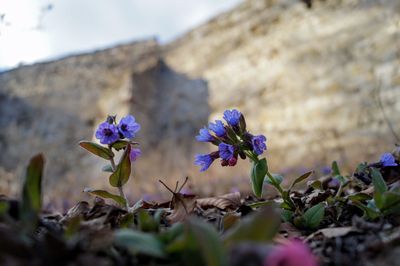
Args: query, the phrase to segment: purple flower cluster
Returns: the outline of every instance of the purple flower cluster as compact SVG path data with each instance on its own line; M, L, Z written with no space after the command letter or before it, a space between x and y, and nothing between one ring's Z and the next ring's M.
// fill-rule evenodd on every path
M117 141L125 139L132 140L140 129L140 124L137 123L133 115L128 115L124 117L117 124L115 117L111 116L108 117L107 120L99 125L95 133L96 138L99 139L101 144L111 145ZM131 161L135 161L141 154L140 149L136 148L132 148L130 153L130 157Z
M111 144L121 139L125 138L130 140L135 137L135 135L140 129L140 124L136 123L135 118L131 115L127 115L121 119L119 123L116 125L115 117L109 117L106 122L101 123L97 129L95 134L96 138L100 140L100 143L105 144Z
M226 110L223 115L226 125L222 120L217 120L209 123L208 127L204 127L199 131L199 135L196 136L196 139L201 142L208 142L213 144L218 147L218 150L208 154L199 154L195 156L195 164L201 167L200 171L206 171L216 159L221 158L221 166L235 166L237 163L239 155L243 160L247 157L253 159L262 154L267 148L265 143L266 141L266 137L262 135L251 135L246 129L246 123L243 115L238 110L234 109L232 110Z

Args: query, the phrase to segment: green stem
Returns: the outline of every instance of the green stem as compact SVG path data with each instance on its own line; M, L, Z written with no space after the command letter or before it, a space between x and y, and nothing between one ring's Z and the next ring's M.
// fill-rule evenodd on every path
M245 154L255 163L259 161L258 157L251 151L244 151Z
M274 177L273 177L271 173L267 170L267 175L270 180L272 185L278 190L281 195L281 196L285 203L286 203L291 207L293 211L297 208L296 207L289 194L288 195L288 192L286 196L284 191L278 182L277 183Z

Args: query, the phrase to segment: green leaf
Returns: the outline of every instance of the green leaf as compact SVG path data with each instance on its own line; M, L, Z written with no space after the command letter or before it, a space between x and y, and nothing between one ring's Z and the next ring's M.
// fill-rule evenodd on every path
M192 218L188 220L189 230L193 235L206 263L206 265L212 266L227 265L226 257L222 243L219 238L218 232L209 224L203 221L196 219Z
M130 145L130 142L125 140L119 140L115 142L110 146L118 151L125 148L129 143Z
M161 258L165 257L164 248L162 243L156 236L151 233L146 233L138 231L127 229L121 229L115 233L115 238L114 240L116 245L126 248L128 251L134 255L138 254L142 254Z
M366 201L371 199L373 198L369 195L365 193L354 193L356 194L352 194L346 197L349 200L353 201L357 201L361 202Z
M325 211L325 207L323 203L320 203L310 208L303 214L304 224L307 228L313 229L317 228L323 219L324 217Z
M282 202L280 205L281 208L283 209L292 211L293 208L286 202Z
M0 204L0 217L6 214L7 214L7 213L9 209L9 203L6 201L2 201L1 199Z
M375 168L371 168L371 172L372 182L374 186L375 192L382 194L388 190L388 188L380 172Z
M368 168L368 164L366 163L361 163L357 166L356 171L357 173L361 173L366 171Z
M80 146L93 154L105 159L108 160L112 159L114 156L113 152L106 148L96 143L88 141L82 141L78 143Z
M276 183L281 184L282 182L284 177L282 176L284 175L276 174L271 173L271 174L274 179ZM267 183L273 185L270 179L269 178L265 178L264 181L264 183Z
M292 222L294 214L293 211L288 210L284 209L281 212L281 217L284 222Z
M246 205L249 207L254 208L252 209L257 208L270 205L275 205L276 203L275 201L271 200L267 201L260 201L248 204Z
M245 217L231 229L227 231L224 237L224 242L231 244L243 241L262 242L271 241L278 231L279 229L281 219L279 214L275 210L274 206L266 206L258 211L249 215Z
M114 200L116 202L123 207L125 207L127 202L126 201L123 197L107 192L109 191L101 190L94 190L89 188L85 188L84 191L84 192L92 194L100 197Z
M128 228L132 225L134 224L134 214L132 213L128 213L122 217L119 224L120 228Z
M371 173L372 181L374 188L374 200L376 205L378 209L382 209L383 208L385 203L384 202L383 195L388 189L388 188L380 172L375 168L371 168Z
M144 232L158 232L159 226L159 224L155 220L148 212L148 211L141 209L138 213L138 221L139 229Z
M311 181L311 183L307 185L310 186L316 190L319 189L317 190L321 190L323 189L322 182L319 180L313 180L315 181Z
M293 187L297 184L308 178L308 177L314 173L314 171L310 171L306 173L295 179L290 186L288 190L290 190L288 191L292 190Z
M263 159L253 163L251 174L251 178L252 188L254 193L257 197L261 197L265 175L267 174L268 169L267 162L265 158L263 158Z
M367 206L366 206L360 202L356 201L352 201L353 205L357 207L363 211L365 216L369 218L370 220L374 220L380 217L380 213L373 209Z
M65 224L64 236L66 239L70 239L75 235L79 234L79 231L82 217L78 215L79 216L72 217L68 219L66 225Z
M120 187L124 185L129 179L129 177L131 173L131 164L130 160L129 155L131 149L130 145L128 145L124 152L124 153L114 173L110 176L109 181L112 187Z
M340 170L336 161L333 161L332 164L331 168L332 170L332 176L334 176L341 175Z
M42 154L38 154L31 159L26 171L26 174L23 186L22 195L22 202L20 210L21 219L23 226L23 231L27 233L31 233L35 230L38 223L38 216L41 209L42 203L42 179L44 164L44 158Z
M382 195L383 201L383 206L379 209L386 214L394 213L398 213L400 210L400 194L396 192L388 191Z

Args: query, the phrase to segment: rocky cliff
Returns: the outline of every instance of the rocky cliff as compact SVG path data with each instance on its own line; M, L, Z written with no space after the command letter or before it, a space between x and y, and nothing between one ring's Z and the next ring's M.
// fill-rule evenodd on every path
M378 153L392 148L395 139L379 106L378 96L382 102L387 116L395 131L400 135L400 13L400 2L395 0L377 1L372 0L314 1L312 9L308 9L300 1L286 0L246 1L231 12L225 13L168 45L165 54L168 64L178 71L208 80L212 118L218 115L227 107L236 106L246 114L251 128L268 136L271 160L277 169L283 166L301 166L309 167L315 164L325 164L334 159L341 160L343 164L353 167L357 161L376 159Z
M334 159L351 169L356 162L376 159L380 152L390 150L396 140L389 126L400 135L400 3L396 0L359 0L315 1L311 10L298 0L249 0L188 33L164 47L151 40L134 43L88 54L73 56L51 62L25 66L0 74L0 146L0 171L3 181L20 174L29 157L39 151L44 151L48 160L47 175L48 188L58 187L60 183L73 182L79 187L96 183L106 185L106 180L99 170L101 163L78 148L77 141L92 137L94 127L108 114L124 115L131 112L143 126L138 138L142 145L144 156L135 166L135 182L130 182L131 189L143 194L158 188L155 181L160 178L175 180L189 174L195 177L195 183L204 181L233 186L248 186L235 179L247 174L246 163L240 164L238 168L221 170L215 165L207 174L199 174L191 163L194 152L207 150L207 146L195 144L194 137L198 129L210 119L218 117L224 109L236 107L246 114L249 126L255 133L267 134L271 164L275 172L324 166ZM14 190L13 180L10 187L2 190ZM234 179L223 179L228 176Z

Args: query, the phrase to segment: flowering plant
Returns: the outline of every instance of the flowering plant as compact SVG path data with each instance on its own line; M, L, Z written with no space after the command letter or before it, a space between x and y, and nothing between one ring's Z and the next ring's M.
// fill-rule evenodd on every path
M201 142L208 142L218 147L218 150L207 154L197 154L195 157L195 164L201 167L200 171L206 171L216 159L221 158L220 162L222 166L236 166L239 157L243 159L249 158L252 163L251 173L250 175L252 187L254 194L259 197L262 195L262 190L264 181L275 187L283 197L285 203L290 210L295 207L287 192L283 190L280 184L281 180L273 176L269 171L266 158L259 158L267 148L266 143L267 138L263 135L254 135L249 132L246 127L246 122L242 113L235 109L224 111L223 118L226 123L218 119L213 123L209 123L208 127L201 128L196 139Z
M113 194L104 190L95 190L87 188L83 191L105 198L111 198L125 208L129 210L129 204L123 190L123 185L126 184L129 179L131 172L131 162L135 161L141 154L141 150L133 147L139 143L132 141L138 131L140 130L140 126L132 115L128 115L124 117L117 123L116 116L108 116L107 120L99 125L95 133L95 135L102 145L89 141L81 141L79 145L91 153L109 161L111 163L104 166L102 171L111 172L109 182L111 186L118 188L119 192L119 195ZM117 165L115 162L115 151L119 151L123 149L123 153Z

